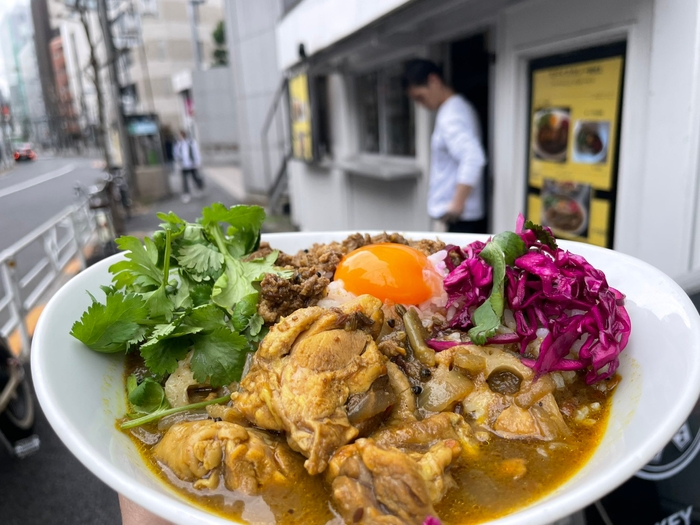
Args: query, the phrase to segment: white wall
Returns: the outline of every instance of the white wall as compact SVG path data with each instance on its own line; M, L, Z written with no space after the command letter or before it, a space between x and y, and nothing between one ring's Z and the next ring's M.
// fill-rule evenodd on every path
M199 144L201 148L204 161L211 162L236 161L238 152L238 130L232 70L228 67L217 67L202 71L192 71L192 87Z
M299 44L304 44L307 55L314 54L401 6L410 0L304 0L290 11L280 23L277 30L277 50L280 69L287 69L299 61L298 52Z
M698 83L698 3L681 0L586 0L537 0L519 4L502 12L498 24L495 118L495 231L510 228L525 202L527 115L527 61L532 58L624 39L628 43L624 88L614 248L649 262L674 277L682 276L698 263L698 253L692 261L697 201L699 114L700 93Z
M264 168L261 134L264 120L282 77L277 65L275 25L281 14L281 3L277 0L230 0L225 2L227 35L230 63L233 73L239 135L241 165L246 191L253 193L266 193L270 187L272 177L267 177Z

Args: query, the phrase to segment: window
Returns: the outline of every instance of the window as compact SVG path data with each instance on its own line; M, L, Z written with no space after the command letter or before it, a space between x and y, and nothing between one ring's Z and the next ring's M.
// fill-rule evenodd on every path
M401 82L403 68L401 64L368 73L357 77L357 98L360 121L360 151L367 153L375 153L399 156L415 156L415 131L413 106L407 96Z

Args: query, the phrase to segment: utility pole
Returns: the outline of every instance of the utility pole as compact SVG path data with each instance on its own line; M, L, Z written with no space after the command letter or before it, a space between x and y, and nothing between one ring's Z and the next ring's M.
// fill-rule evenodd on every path
M200 45L198 28L199 22L199 5L203 4L206 0L188 0L189 14L191 30L192 36L191 34L194 55L195 69L198 71L202 69L202 64L203 60L202 53L202 46Z
M117 124L122 156L123 166L130 190L132 194L138 197L138 189L135 183L133 159L128 136L124 119L117 66L117 52L114 45L112 30L112 24L109 18L107 7L107 0L97 0L98 14L105 44L106 55L106 59L109 72L113 96L117 109Z

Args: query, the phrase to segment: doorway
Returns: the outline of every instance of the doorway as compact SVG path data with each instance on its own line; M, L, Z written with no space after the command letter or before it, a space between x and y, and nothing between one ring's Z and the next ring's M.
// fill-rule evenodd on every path
M490 95L490 69L492 61L492 56L488 50L488 34L484 32L447 43L448 58L447 63L447 79L454 89L473 105L478 115L481 126L483 146L487 156L487 164L485 168L484 186L485 210L487 224L490 232L492 211L492 181L489 155L490 147L489 111Z

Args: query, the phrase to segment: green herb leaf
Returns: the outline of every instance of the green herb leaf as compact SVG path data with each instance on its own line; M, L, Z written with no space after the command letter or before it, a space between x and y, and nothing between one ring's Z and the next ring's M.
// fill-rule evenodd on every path
M265 218L265 210L258 206L247 206L241 205L228 208L220 203L215 203L203 209L201 223L203 227L209 230L212 226L219 227L219 223L228 223L231 227L228 232L227 247L230 254L234 257L242 257L255 251L259 245L261 227Z
M204 331L213 331L219 328L230 328L230 327L226 320L224 311L219 307L213 304L206 304L192 309L183 322L194 327L200 327Z
M542 243L548 246L551 250L556 250L558 247L556 240L549 229L545 229L543 226L536 224L531 221L527 220L524 224L524 229L531 230L535 235L538 240Z
M224 256L211 243L201 244L194 244L184 245L180 248L176 257L180 265L184 268L198 275L206 277L212 274L219 274L224 261Z
M246 296L235 305L231 319L234 329L239 332L247 335L253 337L259 334L265 322L257 312L258 293Z
M163 387L157 382L150 378L146 378L139 384L137 384L136 377L132 374L127 381L127 385L128 399L134 409L135 412L150 414L159 410L170 408Z
M195 410L203 408L210 405L227 403L230 399L230 394L228 394L217 398L179 407L176 407L157 411L151 414L141 417L132 420L121 424L120 427L123 430L143 425L173 414L190 410Z
M504 309L504 285L506 265L512 265L515 259L526 252L526 246L518 234L511 232L503 232L493 237L481 251L480 256L484 261L492 267L492 289L489 298L474 311L473 318L474 326L469 330L468 334L473 343L480 345L486 344L489 338L494 336L501 323Z
M185 358L192 344L191 337L178 337L167 339L153 339L141 346L140 352L148 369L155 374L160 375L170 374L176 370L179 361Z
M245 337L222 327L209 334L200 335L195 338L193 355L190 364L195 380L202 383L209 379L210 384L215 387L225 385L240 380L245 362L248 347L248 343Z
M175 305L168 295L165 286L161 286L154 291L144 295L149 312L151 318L163 318L169 322L172 318Z
M157 287L161 285L163 275L161 269L157 266L159 255L158 249L155 244L150 238L146 238L143 244L136 237L128 236L122 236L115 241L121 250L126 251L125 259L110 266L109 271L114 274L113 281L118 288L133 286L141 287L137 291L147 291L149 287Z
M94 300L90 307L83 314L80 320L74 323L70 333L93 350L106 353L112 353L126 350L127 343L143 335L143 329L138 322L147 316L147 307L142 298L134 294L114 293L106 297L106 301L104 305Z

